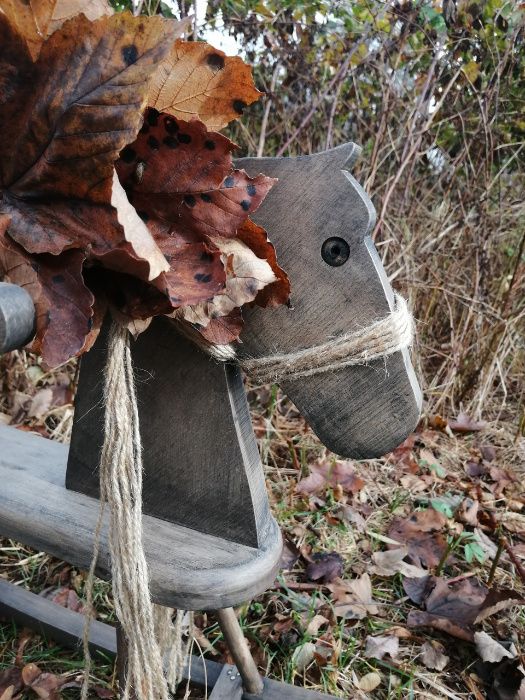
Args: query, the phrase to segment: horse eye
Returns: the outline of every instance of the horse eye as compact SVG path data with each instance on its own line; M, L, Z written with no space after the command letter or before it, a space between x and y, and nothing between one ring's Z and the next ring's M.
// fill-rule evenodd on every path
M348 259L350 255L350 248L347 242L343 239L339 237L330 237L322 244L321 254L324 261L331 266L337 267L343 265Z

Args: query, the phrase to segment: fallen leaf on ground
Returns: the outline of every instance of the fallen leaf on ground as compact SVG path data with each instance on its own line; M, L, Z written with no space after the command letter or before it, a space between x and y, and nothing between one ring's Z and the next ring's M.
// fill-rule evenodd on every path
M421 648L421 653L419 657L427 669L432 670L442 671L446 666L450 658L444 654L444 648L442 644L431 639L430 641L424 642Z
M455 420L449 421L449 427L455 432L465 433L483 430L487 424L485 421L475 421L464 412L460 412Z
M366 639L366 648L364 654L368 658L375 658L381 660L385 655L389 655L391 659L395 659L399 653L399 638L395 636L368 636Z
M405 519L395 518L388 531L388 537L408 548L408 557L416 566L430 568L438 565L446 549L446 541L442 530L448 519L443 514L432 508L417 511Z
M296 487L297 494L309 495L322 491L329 487L335 488L339 483L345 492L355 494L359 492L365 484L364 480L358 476L353 468L353 463L349 461L322 461L309 466L310 472L309 476L299 481Z
M400 547L400 548L379 552L373 552L372 557L374 564L369 569L370 573L388 577L400 573L406 577L415 578L427 577L428 571L407 563L404 560L408 553L408 547Z
M381 675L377 672L371 672L366 674L359 679L356 684L359 690L366 692L371 692L377 688L381 684L382 680Z
M19 692L23 687L23 683L20 668L12 667L0 671L0 699L4 693L8 693L11 689L12 694Z
M332 593L335 602L334 611L336 616L348 619L363 619L369 615L376 615L378 612L378 608L372 597L372 590L371 581L368 573L365 573L358 578L350 580L338 580L326 586Z
M426 611L410 611L407 618L408 627L428 626L445 632L455 637L469 641L474 641L474 624L484 601L487 597L488 589L480 583L470 578L464 579L450 584L443 578L431 577L426 586L426 596L422 601Z
M499 663L504 658L514 658L515 656L502 645L483 631L474 633L474 640L477 651L483 661L491 663Z
M311 642L307 642L294 650L292 657L292 662L297 671L300 672L304 671L309 664L313 661L316 649L316 645Z
M329 552L325 553L316 553L312 555L312 561L307 565L306 574L309 579L313 581L318 581L326 583L330 583L343 574L344 566L344 559L336 552Z
M306 633L313 637L317 635L320 628L325 626L329 624L329 619L317 613L309 622L306 628Z
M511 511L505 511L499 515L498 520L502 524L504 528L510 532L518 534L525 533L525 514Z

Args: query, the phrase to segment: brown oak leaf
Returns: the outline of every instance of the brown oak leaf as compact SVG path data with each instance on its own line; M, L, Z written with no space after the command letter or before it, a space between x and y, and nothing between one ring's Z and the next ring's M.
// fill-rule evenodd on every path
M242 114L246 106L259 99L261 93L255 88L250 68L238 57L228 57L224 53L201 41L187 42L179 40L158 70L153 81L148 104L162 112L166 112L180 119L188 120L193 117L197 118L211 130L219 130Z

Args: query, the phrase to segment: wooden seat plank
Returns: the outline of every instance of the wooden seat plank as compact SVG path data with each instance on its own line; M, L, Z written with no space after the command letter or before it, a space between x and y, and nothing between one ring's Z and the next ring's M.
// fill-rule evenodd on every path
M93 548L93 535L99 511L99 501L76 491L66 490L64 485L68 450L67 446L6 426L0 426L0 479L2 486L0 493L0 533L86 569L90 565ZM216 609L237 605L256 596L272 584L278 567L282 546L281 534L274 520L269 518L267 530L262 535L260 548L254 548L145 515L143 519L145 549L150 569L152 596L155 602L168 606L186 609ZM97 574L103 578L111 577L106 524L103 528Z

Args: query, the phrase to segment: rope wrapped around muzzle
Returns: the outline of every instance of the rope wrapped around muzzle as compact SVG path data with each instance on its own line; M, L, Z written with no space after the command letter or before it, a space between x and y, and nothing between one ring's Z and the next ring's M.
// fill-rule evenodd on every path
M241 359L241 367L255 380L264 383L311 376L344 368L350 366L365 365L375 360L386 357L411 345L413 338L413 319L406 302L402 297L395 294L395 309L386 316L365 327L343 334L318 345L288 353L278 353L266 357Z

